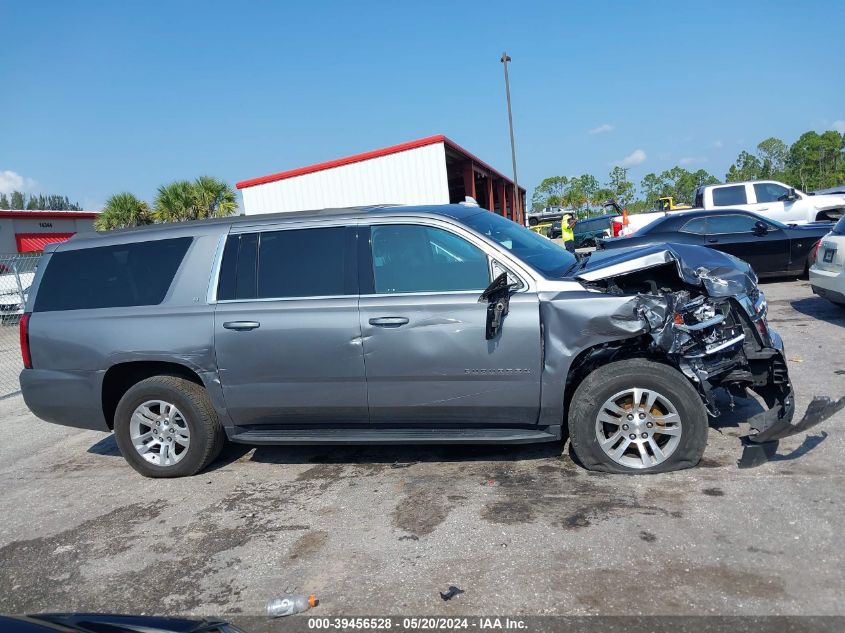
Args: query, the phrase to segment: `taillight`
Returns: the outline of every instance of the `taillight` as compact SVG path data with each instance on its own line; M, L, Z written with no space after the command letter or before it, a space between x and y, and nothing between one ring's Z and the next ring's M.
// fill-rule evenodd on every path
M768 340L770 336L767 323L765 318L759 318L754 322L756 328L762 337L764 342Z
M817 260L818 251L822 240L818 240L813 247L811 253L811 257L813 261Z
M621 221L618 221L614 219L611 224L612 224L612 231L613 237L619 237L621 232L622 226Z
M31 314L29 313L25 313L20 317L19 329L21 354L24 368L28 369L32 368L29 340L29 322Z

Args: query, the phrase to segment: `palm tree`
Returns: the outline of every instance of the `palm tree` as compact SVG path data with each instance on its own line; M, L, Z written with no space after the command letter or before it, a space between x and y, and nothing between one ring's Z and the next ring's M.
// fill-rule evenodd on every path
M154 212L157 221L166 222L176 222L196 219L197 215L194 206L194 196L192 183L186 180L172 182L167 185L160 186L154 202Z
M155 215L157 220L163 222L173 222L229 216L238 209L235 193L228 184L221 180L208 176L201 176L192 182L185 180L178 181L159 187L155 202Z
M194 206L197 218L202 219L216 217L224 217L234 214L238 207L234 190L222 180L208 176L201 176L195 180L193 184Z
M105 231L113 229L144 225L152 223L152 219L149 207L146 202L142 201L132 194L127 192L123 192L111 196L107 201L103 210L96 219L94 224L96 231Z

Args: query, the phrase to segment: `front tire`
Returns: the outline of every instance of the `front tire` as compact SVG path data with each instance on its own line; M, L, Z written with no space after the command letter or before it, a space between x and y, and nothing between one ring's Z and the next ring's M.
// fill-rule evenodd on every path
M679 371L666 365L642 359L632 359L612 363L594 370L578 386L570 403L568 419L571 445L576 456L588 470L628 474L667 472L695 466L700 460L706 446L708 425L706 410L697 391Z
M208 466L221 453L225 440L222 427L205 389L196 383L177 376L162 375L148 378L132 386L122 397L115 411L114 430L117 444L126 461L137 471L147 477L164 478L194 475Z

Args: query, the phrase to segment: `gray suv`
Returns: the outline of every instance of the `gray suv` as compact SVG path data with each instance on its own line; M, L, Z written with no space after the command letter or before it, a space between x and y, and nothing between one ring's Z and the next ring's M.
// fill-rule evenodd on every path
M748 265L728 255L698 246L662 245L576 258L561 247L508 220L476 207L454 206L359 208L245 217L139 228L74 239L49 248L37 271L20 326L24 369L19 380L26 403L39 418L59 424L113 432L127 462L146 477L194 475L214 460L226 441L254 444L517 443L558 441L568 433L575 457L588 469L622 473L658 472L694 466L704 452L709 416L719 415L715 391L721 387L740 397L757 391L771 409L754 419L746 445L768 455L776 440L806 427L791 425L794 403L780 338L767 325L765 300Z

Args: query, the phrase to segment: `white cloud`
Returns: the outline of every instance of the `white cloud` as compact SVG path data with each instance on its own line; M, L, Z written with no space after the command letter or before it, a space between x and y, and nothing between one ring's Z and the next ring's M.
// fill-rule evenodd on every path
M607 123L605 123L589 130L588 133L593 135L598 134L608 133L614 130L614 126Z
M646 161L647 157L646 153L641 149L636 149L620 161L617 161L615 164L622 167L630 167L642 164Z
M832 129L840 133L845 134L845 120L835 120L832 124Z
M36 180L22 176L15 172L10 170L4 170L0 172L0 193L9 194L15 191L28 192L33 190L37 185Z
M712 142L712 147L718 149L723 147L723 145L724 145L722 140L716 140Z
M705 157L683 157L679 159L679 165L690 165L698 163L706 163L708 159Z

